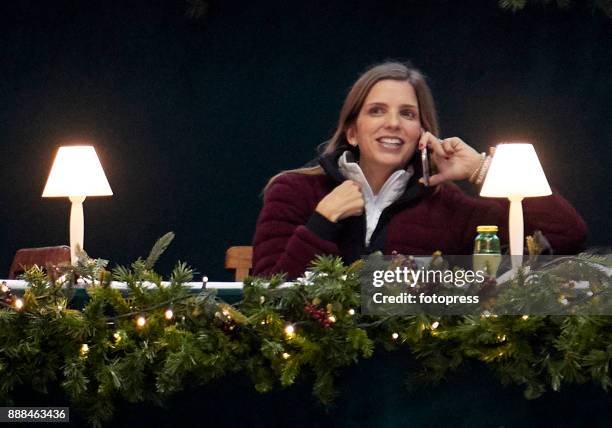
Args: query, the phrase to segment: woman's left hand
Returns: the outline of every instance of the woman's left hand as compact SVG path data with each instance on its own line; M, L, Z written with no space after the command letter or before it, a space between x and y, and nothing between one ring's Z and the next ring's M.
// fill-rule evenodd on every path
M434 186L450 180L452 181L468 179L475 170L479 167L481 158L480 154L458 137L454 137L443 139L439 139L429 132L425 131L421 136L419 143L419 151L426 145L432 150L432 157L437 168L438 173L430 177L429 182L429 186ZM422 184L423 180L421 177L420 181Z

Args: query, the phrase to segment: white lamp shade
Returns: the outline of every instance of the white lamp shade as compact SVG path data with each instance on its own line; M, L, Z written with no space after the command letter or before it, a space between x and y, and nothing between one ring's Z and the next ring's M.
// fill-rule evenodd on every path
M524 143L498 144L489 169L481 190L480 195L484 197L529 197L546 196L552 194L551 190L536 153L533 145Z
M43 192L42 197L98 196L109 196L113 194L100 162L93 146L61 146L58 151L54 161L46 184Z

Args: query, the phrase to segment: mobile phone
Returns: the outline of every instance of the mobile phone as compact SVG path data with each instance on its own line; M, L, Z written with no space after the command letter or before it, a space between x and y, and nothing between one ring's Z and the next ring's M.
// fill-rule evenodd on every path
M429 186L430 173L429 162L428 149L426 144L421 151L421 155L422 169L424 185L427 187Z

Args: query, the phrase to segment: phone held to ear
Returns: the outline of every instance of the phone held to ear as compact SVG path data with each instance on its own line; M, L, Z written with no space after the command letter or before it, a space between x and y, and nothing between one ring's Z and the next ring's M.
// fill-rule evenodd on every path
M420 154L421 156L422 169L423 179L423 183L425 187L429 187L430 183L430 176L429 157L428 153L427 144L424 144ZM424 132L426 132L424 128L421 128L421 134L419 138L419 143L421 139Z
M429 187L430 172L429 163L429 159L427 145L425 145L421 150L421 155L422 169L424 186Z

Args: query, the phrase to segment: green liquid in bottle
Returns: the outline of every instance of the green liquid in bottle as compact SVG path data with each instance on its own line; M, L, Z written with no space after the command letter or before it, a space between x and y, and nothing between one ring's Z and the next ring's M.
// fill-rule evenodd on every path
M473 271L485 271L490 276L495 277L501 261L500 241L496 233L498 229L497 226L478 226L477 228L478 234L474 242L473 267Z

